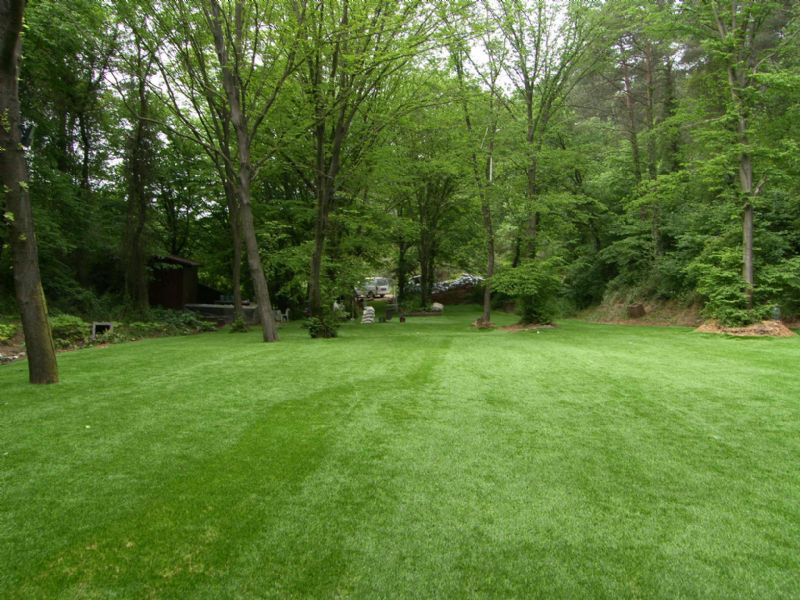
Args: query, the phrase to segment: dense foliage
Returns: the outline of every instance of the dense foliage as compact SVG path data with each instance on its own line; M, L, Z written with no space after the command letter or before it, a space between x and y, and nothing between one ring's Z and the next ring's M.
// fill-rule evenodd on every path
M487 275L501 293L523 298L523 320L550 319L557 310L583 309L611 296L703 303L706 316L737 324L762 318L776 306L789 316L800 311L800 17L796 3L778 0L733 2L497 0L446 2L351 0L339 3L195 0L82 0L68 3L30 0L27 7L20 95L26 132L42 276L50 307L87 318L111 318L122 306L135 313L148 310L149 256L180 255L201 262L201 282L223 294L262 299L268 282L272 303L300 314L308 306L322 324L324 310L371 274L393 275L401 297L412 274L420 275L419 303L429 305L434 282L462 270ZM8 236L0 231L0 312L13 310L13 287Z

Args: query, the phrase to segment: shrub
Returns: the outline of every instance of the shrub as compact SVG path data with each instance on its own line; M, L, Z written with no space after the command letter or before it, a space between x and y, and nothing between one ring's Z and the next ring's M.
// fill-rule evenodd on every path
M337 337L340 324L339 320L333 314L327 314L320 317L309 317L305 322L303 326L309 330L309 334L311 338L333 338Z
M533 323L547 323L552 321L557 312L557 300L562 287L562 282L558 270L561 263L554 259L548 260L532 260L524 263L518 267L498 273L492 279L493 288L502 294L519 298L518 307L521 314L521 321L526 324Z
M186 310L182 311L163 309L151 309L146 316L149 323L159 323L165 327L164 333L169 335L188 334L206 331L211 331L215 329L214 324L200 318L196 313Z
M118 333L134 340L145 337L157 337L169 334L170 327L167 323L146 321L135 321L132 322L120 324L118 328Z
M90 325L79 317L73 315L63 314L50 317L50 324L53 336L54 343L57 348L67 348L85 344L88 338L90 331Z
M792 261L788 261L779 268L769 267L755 270L759 277L760 283L753 291L753 308L748 307L747 286L741 273L742 265L741 251L733 248L724 248L702 256L690 264L685 271L696 280L697 293L705 300L703 315L716 320L728 327L737 327L761 321L769 317L772 307L780 304L782 299L796 289L800 267L800 260L792 268Z
M190 311L177 311L162 309L149 310L144 316L148 319L115 324L113 331L99 337L98 342L111 343L129 340L135 340L147 337L157 337L175 335L188 335L201 332L215 330L214 324L200 319L197 314Z
M8 323L9 324L0 323L0 344L7 343L15 336L17 332L17 328L16 324Z
M233 321L230 326L229 333L243 333L247 332L249 328L247 324L244 319L240 317Z

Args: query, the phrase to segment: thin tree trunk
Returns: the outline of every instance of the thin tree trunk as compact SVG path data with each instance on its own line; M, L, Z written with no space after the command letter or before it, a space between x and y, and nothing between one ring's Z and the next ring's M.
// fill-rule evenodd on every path
M739 112L738 121L738 141L741 147L745 149L739 154L739 177L741 194L744 201L742 215L743 239L743 251L742 274L745 284L745 290L748 308L752 309L754 292L754 213L752 201L754 195L752 158L746 149L749 142L747 130L748 124L741 101L736 91L737 77L734 68L729 68L729 77L732 99Z
M752 161L749 153L743 152L739 159L739 170L740 184L744 202L742 218L743 228L743 269L742 273L746 287L745 291L747 298L748 308L753 308L754 282L754 212L752 203L753 191L753 178ZM740 118L740 141L743 145L747 143L746 126L746 119Z
M318 190L317 197L316 216L314 226L314 245L311 262L308 294L311 314L318 317L322 314L322 297L321 286L322 264L325 248L329 216L328 198L329 190L327 185L323 182Z
M131 309L138 314L149 310L149 296L147 266L146 231L149 212L149 182L152 178L151 168L150 125L148 121L148 104L146 84L149 67L144 65L141 52L138 53L137 112L135 126L130 142L128 161L128 207L124 243L125 279L125 293Z
M423 309L432 303L433 271L433 267L435 258L432 241L426 238L424 234L420 241L419 249L420 269L420 299Z
M267 281L261 260L256 233L251 201L252 167L250 147L251 143L249 127L241 99L242 90L235 64L231 64L222 23L221 11L218 0L210 0L211 16L209 23L211 27L216 51L222 70L222 81L229 104L231 121L236 135L238 158L238 184L236 188L239 204L239 213L246 250L248 265L256 296L258 316L262 327L263 340L267 342L278 341L277 327L273 316ZM242 11L243 0L237 0L236 5L237 20ZM236 43L241 43L237 36L242 35L237 23L236 31L232 34L237 35Z
M7 210L9 214L12 257L16 298L20 310L28 358L29 379L31 383L55 383L59 380L52 333L49 326L46 302L41 282L38 261L38 251L28 188L29 175L20 137L20 112L18 92L19 59L21 54L23 17L25 6L25 0L0 0L0 173L5 190Z
M406 281L408 273L408 268L406 255L409 248L409 243L401 239L398 244L397 282L397 287L396 302L399 303L405 302L406 298Z
M512 261L512 268L516 268L521 264L522 256L522 239L520 234L518 233L514 241L514 251Z
M632 155L634 176L637 183L641 182L641 153L639 145L635 111L635 102L629 70L629 67L624 55L620 63L622 70L626 114L628 122L628 132ZM619 48L620 52L624 53L624 46L620 43Z
M654 180L657 176L657 165L655 139L653 135L653 129L655 125L655 79L656 59L654 45L648 41L645 53L645 70L646 90L645 119L649 134L646 140L647 162L648 179Z
M495 84L497 77L497 73L493 73L491 81L490 112L492 110L492 118L489 127L492 135L489 135L485 179L482 179L479 171L477 155L474 150L471 154L471 159L474 180L480 194L481 202L481 210L486 241L487 261L486 278L484 282L483 307L481 322L488 325L491 321L491 303L492 289L491 280L495 271L495 238L490 199L490 189L493 183L494 165L494 140L496 125L493 110L493 99L496 91ZM461 54L457 52L454 56L455 60L456 72L460 87L462 107L464 114L466 128L469 134L473 134L473 126L465 91L463 65Z
M234 321L238 321L243 319L242 299L241 288L241 275L242 247L241 222L235 190L233 188L232 179L226 179L223 183L226 196L233 247L233 256L231 266L231 270L234 314L233 315Z
M748 21L745 29L742 49L730 57L727 73L730 97L737 114L737 140L742 150L739 155L739 169L740 190L743 202L742 216L743 244L742 274L744 281L748 308L753 308L754 284L754 212L752 201L759 191L754 191L752 158L749 152L748 121L748 112L745 98L741 93L749 87L751 77L747 69L756 69L754 45L756 30L752 25L754 21ZM723 21L716 4L711 4L720 39L727 41L731 31L736 29L737 5L734 1L731 14L732 23L729 28Z
M529 214L524 231L524 243L520 247L522 259L534 259L537 251L537 238L539 226L539 214L535 207L537 188L537 172L538 160L534 143L536 139L533 115L533 100L532 91L526 94L528 126L526 140L530 154L528 165L526 171L526 198L528 205Z
M486 278L484 282L483 309L481 320L485 324L491 323L491 308L492 286L491 279L495 272L495 238L489 193L489 188L493 183L493 166L494 140L490 138L488 149L487 170L487 186L482 190L481 199L481 208L485 234L486 235L487 261Z
M663 120L675 115L677 107L673 66L673 61L671 57L668 57L664 66L664 99L663 103L664 109L664 113ZM670 173L676 171L678 167L679 135L672 133L666 146L664 157L664 171Z
M324 121L320 121L315 130L317 153L315 162L318 175L316 179L316 215L314 229L314 247L312 255L309 285L309 302L312 315L319 316L323 314L321 283L322 267L329 222L334 203L336 186L335 182L339 172L341 161L341 151L349 126L344 120L344 116L340 114L330 146L330 151L326 153L326 130Z

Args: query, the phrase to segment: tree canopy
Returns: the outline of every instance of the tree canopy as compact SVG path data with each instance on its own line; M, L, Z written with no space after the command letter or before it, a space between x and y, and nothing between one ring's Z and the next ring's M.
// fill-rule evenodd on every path
M800 9L791 1L486 0L451 2L408 0L82 0L69 3L28 0L19 76L21 127L44 291L55 310L99 316L113 304L146 311L151 257L178 254L201 263L200 281L221 294L256 300L266 341L277 340L272 305L320 316L368 276L391 275L403 303L429 304L435 282L467 271L487 278L483 320L490 321L491 304L516 299L530 319L582 309L612 298L677 300L702 304L706 316L734 324L759 320L777 305L788 315L800 310ZM6 183L0 247L0 308L13 312L13 194Z

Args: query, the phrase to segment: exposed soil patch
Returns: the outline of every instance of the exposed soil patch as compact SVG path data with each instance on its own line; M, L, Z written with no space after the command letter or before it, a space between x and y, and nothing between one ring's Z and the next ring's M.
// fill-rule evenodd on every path
M695 331L702 333L707 333L724 334L743 337L761 337L765 336L774 337L791 337L797 335L781 321L764 321L744 327L724 327L713 321L700 325Z
M519 323L511 325L501 327L498 329L505 331L517 332L522 331L530 331L548 329L554 329L556 326L553 324L524 324Z
M489 322L485 322L480 319L475 320L477 321L472 322L472 327L481 330L493 330L497 328L496 324Z
M587 310L578 315L580 319L592 322L614 324L654 326L689 326L696 327L702 324L703 320L700 316L700 305L685 305L675 301L649 302L633 304L623 301L607 301L600 305ZM631 317L632 312L641 316Z

